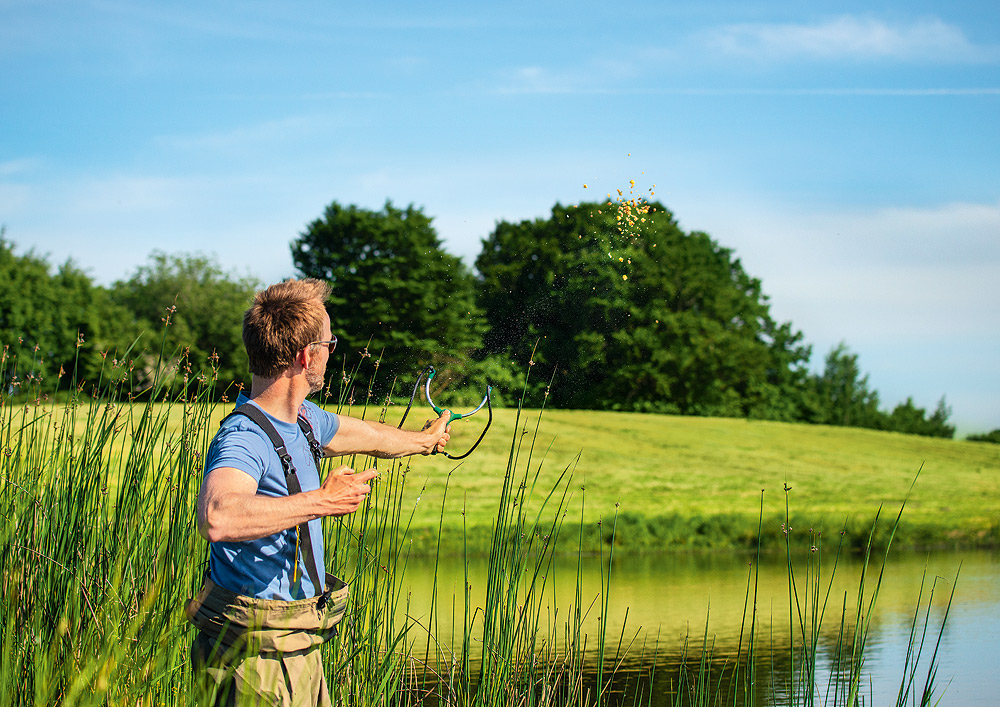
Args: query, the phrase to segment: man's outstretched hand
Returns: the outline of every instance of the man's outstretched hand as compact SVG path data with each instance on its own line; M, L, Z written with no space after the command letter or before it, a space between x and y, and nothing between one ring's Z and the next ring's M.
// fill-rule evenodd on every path
M437 452L443 452L447 443L450 439L450 427L449 423L451 416L451 412L445 409L436 420L428 420L421 430L430 437L434 442L427 451L423 452L425 455Z

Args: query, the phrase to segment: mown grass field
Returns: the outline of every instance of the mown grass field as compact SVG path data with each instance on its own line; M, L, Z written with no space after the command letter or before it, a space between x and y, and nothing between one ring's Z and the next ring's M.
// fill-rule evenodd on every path
M880 505L893 518L910 491L898 537L905 544L995 544L1000 538L1000 446L857 429L757 421L607 412L548 410L542 414L531 467L541 467L537 487L547 490L567 467L573 473L570 521L582 515L584 523L607 522L619 512L618 543L621 547L646 550L752 543L763 497L764 522L779 525L763 531L764 538L778 535L787 497L793 528L801 532L813 528L828 537L839 533L846 521L855 544L865 535ZM527 410L515 431L515 410L500 410L484 445L460 465L436 458L414 460L411 483L426 485L414 516L415 526L437 525L445 479L450 478L443 519L445 528L460 528L464 505L469 526L489 525L502 480L511 440L521 438L521 456L527 454L539 413ZM452 445L457 451L466 449L484 420L474 418L454 424Z
M457 463L441 456L413 458L409 465L404 513L412 511L411 532L417 550L430 550L437 541L439 524L444 548L459 550L464 533L474 548L488 544L512 444L520 444L519 467L530 454L534 500L540 502L565 471L570 477L563 534L576 534L582 518L587 549L597 549L596 523L600 520L605 543L610 541L611 522L618 513L616 547L646 551L754 545L760 512L764 517L763 544L780 542L787 498L793 533L822 532L825 544L838 537L846 522L848 542L862 545L881 504L886 531L910 492L896 542L905 545L997 545L1000 541L1000 446L857 429L748 420L566 410L523 410L518 422L516 409L497 409L487 438L469 458ZM474 442L486 421L486 411L452 425L451 451L460 455ZM373 466L387 471L390 462L360 458L344 460L358 469ZM417 429L430 411L423 406L412 411L405 426ZM402 407L392 406L385 420L394 425L402 413ZM231 407L221 403L213 416L213 426ZM368 409L367 418L376 419L382 411ZM360 417L363 411L357 408L344 412ZM179 420L180 408L169 417ZM579 547L576 538L567 548Z

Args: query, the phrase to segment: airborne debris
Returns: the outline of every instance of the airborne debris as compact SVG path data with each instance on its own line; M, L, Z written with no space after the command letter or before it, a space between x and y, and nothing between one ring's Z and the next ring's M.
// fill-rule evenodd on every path
M645 195L637 192L635 179L629 179L627 195L624 188L615 190L617 196L608 191L606 200L597 211L597 215L604 216L604 208L615 210L615 230L621 239L620 246L624 248L634 244L645 235L642 231L646 228L647 223L651 225L656 208L652 206ZM618 256L618 263L632 265L631 257ZM656 185L654 184L647 190L649 198L655 196ZM622 274L623 282L628 280L628 274ZM610 251L607 256L613 260L614 254ZM595 214L592 210L589 214L590 218L594 218ZM584 234L578 234L578 239L582 239ZM657 248L654 242L650 247ZM584 188L588 188L588 184L584 183ZM614 244L617 251L619 244Z

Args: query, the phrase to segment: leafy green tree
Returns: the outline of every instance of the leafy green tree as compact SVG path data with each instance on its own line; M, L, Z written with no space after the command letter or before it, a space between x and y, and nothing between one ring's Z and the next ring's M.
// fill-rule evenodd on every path
M952 411L951 407L947 405L945 395L936 404L935 410L927 421L926 432L927 436L933 436L949 438L954 438L955 426L947 424L947 420L950 418Z
M878 392L869 387L868 374L862 375L857 353L850 352L845 342L841 342L827 354L823 374L811 376L804 419L814 423L859 427L931 436L953 438L955 427L946 423L952 411L943 396L933 413L928 417L926 411L914 404L912 397L897 405L890 414L880 409Z
M39 383L45 391L96 381L101 375L105 353L115 348L122 335L120 324L126 314L110 302L105 291L94 285L89 276L69 261L52 271L47 259L31 251L23 255L16 254L14 244L5 238L5 230L0 228L0 341L4 348L4 373L8 383Z
M1000 427L987 433L971 434L966 437L967 441L987 442L996 444L1000 444Z
M112 301L130 312L132 325L145 333L140 347L145 353L141 356L147 379L151 378L160 356L161 337L167 320L164 361L176 363L184 350L188 349L188 360L207 371L209 367L217 369L217 385L223 389L234 383L248 383L248 362L242 342L242 318L260 284L255 278L224 271L215 259L201 254L169 254L154 250L146 264L139 267L129 279L115 282L109 290ZM188 381L199 373L193 370Z
M841 342L827 354L823 373L812 378L813 403L809 420L816 423L843 426L881 428L885 426L884 416L879 409L879 399L877 391L870 389L868 375L862 375L857 354L849 351L845 342Z
M886 418L885 423L885 429L900 432L935 437L953 438L955 430L954 426L948 425L947 421L951 414L951 408L947 405L944 396L938 403L934 412L928 418L925 410L916 406L910 396L904 403L898 404Z
M334 290L329 304L332 328L346 350L364 351L379 359L383 371L409 380L427 363L454 374L464 369L472 353L481 346L484 323L475 302L475 280L459 258L445 252L432 224L432 219L412 205L400 210L388 200L379 212L333 202L291 245L293 261L300 274L328 281Z
M574 207L554 206L550 218L514 223L500 222L484 243L476 264L481 276L481 301L490 326L484 349L504 352L524 362L533 353L533 361L560 368L559 382L551 392L554 403L565 407L639 410L788 419L795 419L809 351L798 332L773 320L760 281L746 274L739 260L704 233L684 233L669 212L658 202L625 214L609 204L587 203Z

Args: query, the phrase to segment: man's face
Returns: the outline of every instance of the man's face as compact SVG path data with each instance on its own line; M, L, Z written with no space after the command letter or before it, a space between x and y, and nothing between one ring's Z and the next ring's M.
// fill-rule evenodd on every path
M313 393L320 391L323 387L325 380L325 373L330 354L327 346L311 346L312 357L310 363L305 372L306 376L306 380L310 387L310 392ZM324 313L323 335L321 336L321 340L328 340L332 338L332 333L328 314Z

